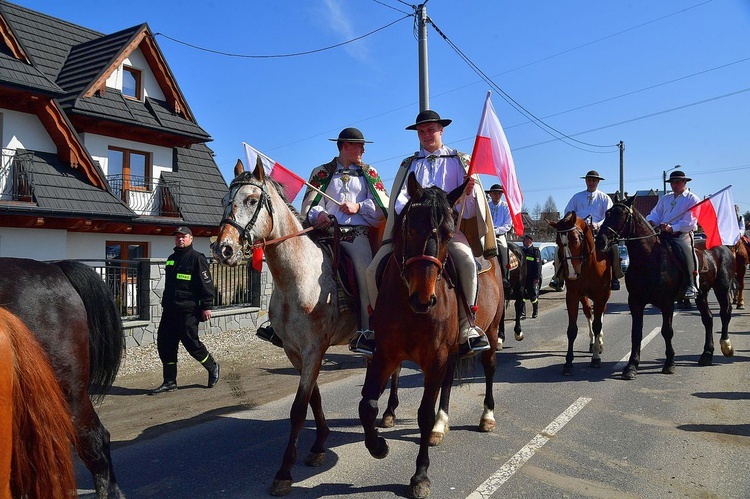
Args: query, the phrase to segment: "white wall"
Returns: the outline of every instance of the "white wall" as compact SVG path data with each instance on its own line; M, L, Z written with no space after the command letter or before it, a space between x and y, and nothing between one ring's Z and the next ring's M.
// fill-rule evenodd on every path
M106 136L88 133L81 134L85 145L94 160L98 161L106 175L108 175L108 148L111 146L152 153L152 178L158 179L162 171L172 171L172 148L161 147L149 144L120 139Z
M60 259L67 257L67 232L62 230L38 229L6 228L0 227L0 257L7 257L28 258L38 260Z
M123 74L122 65L128 66L142 71L143 97L149 97L164 101L165 97L154 76L143 54L137 47L109 77L106 82L106 87L114 88L122 91L122 78Z
M12 149L18 148L53 153L57 153L57 148L40 121L35 114L22 113L5 109L1 109L3 122L2 125L2 147Z

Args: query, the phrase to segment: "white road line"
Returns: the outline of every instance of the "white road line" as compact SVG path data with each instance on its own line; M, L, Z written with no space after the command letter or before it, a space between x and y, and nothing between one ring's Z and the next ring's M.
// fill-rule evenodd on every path
M501 485L514 475L517 470L535 454L535 452L545 445L549 439L553 436L583 408L592 399L587 397L580 397L540 433L535 436L532 440L502 466L472 493L466 499L480 499L489 497L497 491Z
M641 350L654 338L659 334L661 330L661 326L660 326L653 329L646 337L642 339L641 344ZM613 367L613 371L619 371L623 369L627 364L629 360L632 350L631 350Z

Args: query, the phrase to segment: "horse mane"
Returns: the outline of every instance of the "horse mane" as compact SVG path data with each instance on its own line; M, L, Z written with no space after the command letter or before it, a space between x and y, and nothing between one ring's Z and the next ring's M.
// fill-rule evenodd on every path
M395 245L403 242L402 230L403 220L410 207L416 204L429 207L432 226L439 226L452 233L455 231L455 223L453 217L453 209L448 200L447 195L441 188L433 186L424 189L424 195L419 199L410 199L399 214L395 218L391 236Z
M4 358L4 362L10 362L14 371L12 383L13 417L13 448L11 466L11 491L13 497L68 497L77 490L70 444L75 443L75 434L71 417L61 389L44 350L22 321L4 308L0 308L0 336L7 340L10 348L10 358Z

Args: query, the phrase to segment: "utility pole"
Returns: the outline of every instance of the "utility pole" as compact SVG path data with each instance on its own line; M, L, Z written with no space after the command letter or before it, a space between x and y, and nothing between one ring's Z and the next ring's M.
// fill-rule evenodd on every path
M678 164L671 168L663 171L663 188L662 195L666 195L667 172L681 167L682 166Z
M419 108L420 112L429 109L429 88L428 65L427 32L427 20L426 5L427 1L416 7L416 15L418 26L419 72Z
M620 179L619 188L621 199L623 200L625 199L624 182L624 142L620 141L618 145L619 149L620 163Z

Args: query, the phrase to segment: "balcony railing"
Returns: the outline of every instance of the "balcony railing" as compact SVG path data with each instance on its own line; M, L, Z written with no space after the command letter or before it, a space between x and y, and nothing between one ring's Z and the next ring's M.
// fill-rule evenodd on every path
M0 168L0 200L6 201L27 202L33 201L33 154L30 152L18 152L12 149L2 149Z
M114 194L121 198L131 209L140 215L174 217L180 216L179 209L180 187L179 182L168 182L163 179L155 179L141 176L123 175L111 175L106 178Z

